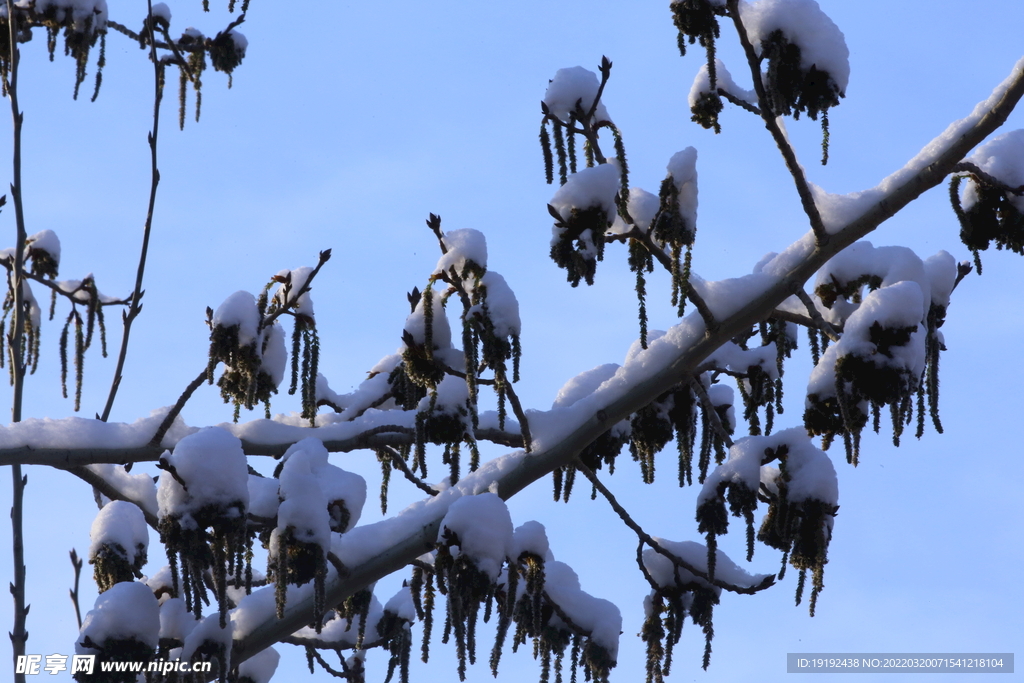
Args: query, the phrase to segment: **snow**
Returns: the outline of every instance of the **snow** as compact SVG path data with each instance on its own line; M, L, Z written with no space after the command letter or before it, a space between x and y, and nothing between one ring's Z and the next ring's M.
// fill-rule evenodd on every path
M596 166L582 169L578 172L569 176L566 183L558 189L550 202L564 220L568 220L574 207L581 210L593 207L603 208L608 220L612 221L617 213L615 197L620 188L620 170L617 164L607 163Z
M896 246L875 248L869 241L861 241L851 245L835 256L820 269L815 280L815 290L836 280L845 288L846 283L855 281L865 275L872 275L881 279L881 288L903 281L910 281L918 284L921 291L931 293L931 284L922 261L910 248ZM927 302L922 301L921 308L922 317L927 314ZM940 290L946 285L940 281Z
M754 91L741 88L734 82L732 76L721 59L715 58L716 72L716 84L717 88L725 91L736 98L747 102L753 105L757 104L757 97ZM707 64L703 64L693 82L688 97L688 104L691 109L696 105L703 94L712 92Z
M523 553L529 552L540 557L546 561L553 561L554 557L550 549L549 543L544 526L539 522L531 520L517 527L513 534L510 557L513 561L517 561Z
M591 641L607 650L612 661L617 661L619 638L622 628L621 614L617 606L606 600L594 597L582 591L577 574L566 564L553 560L545 562L545 592L577 626L590 633ZM554 622L559 619L555 614L550 620Z
M799 46L801 51L801 70L808 71L813 64L820 70L827 71L838 87L841 94L845 94L850 76L849 53L843 33L821 9L815 0L758 0L757 2L740 4L740 15L756 54L761 56L761 42L776 30L781 30L790 42Z
M452 415L464 415L469 397L468 388L464 379L451 375L446 375L436 388L436 398L429 394L423 397L417 406L417 411L421 413L431 412L431 404L433 403L432 409L434 413L444 413Z
M696 274L691 272L690 277L690 285L702 298L716 319L721 321L735 314L765 291L778 284L778 278L764 273L753 274L716 281L705 281Z
M306 639L321 642L328 642L334 645L339 649L346 648L354 648L357 642L360 629L360 617L350 619L335 616L323 625L321 632L317 634L312 628L306 627L296 632L293 637L299 640ZM371 602L367 615L363 642L370 643L380 639L376 627L383 615L384 609L375 595L371 595ZM372 590L373 586L368 587Z
M48 229L36 233L30 236L26 240L26 245L29 251L44 251L53 261L59 265L61 254L61 249L60 240L54 231Z
M141 509L133 503L122 501L111 501L100 510L93 522L90 532L91 542L88 557L91 562L103 546L113 547L118 546L123 556L130 565L134 565L138 557L146 555L149 541L148 527Z
M676 576L682 584L695 582L713 590L717 595L721 592L720 588L710 586L706 580L700 578L684 569L676 567L671 560L649 547L643 551L643 564L659 587L665 588L675 586ZM708 547L700 543L692 541L674 541L653 537L657 544L698 571L707 574ZM752 575L729 558L721 549L716 550L715 579L739 587L749 587L759 585L767 576L760 574Z
M288 352L286 346L285 332L279 323L275 322L263 330L262 354L261 369L270 377L272 384L276 387L280 385L285 375L288 359Z
M978 148L964 159L1011 188L1019 188L1024 186L1024 130L1018 129L995 137ZM962 205L965 210L970 208L977 201L977 184L971 179L963 191ZM1024 195L1007 194L1008 199L1020 212L1024 213Z
M486 316L491 320L494 329L495 335L500 338L520 335L522 327L518 301L513 291L502 275L494 271L488 270L480 280L480 285L487 290L483 307Z
M543 101L553 115L564 122L568 122L569 114L575 110L577 101L581 101L581 105L585 112L589 112L597 95L600 83L597 74L580 66L559 69L548 85ZM597 121L611 121L603 103L599 103L594 116Z
M410 429L415 428L415 411L408 411L368 409L358 418L346 421L336 414L326 413L318 414L316 432L318 438L325 442L338 442L356 438L365 431L376 427L393 426ZM310 435L309 420L296 413L287 415L277 414L273 420L259 419L243 423L221 423L218 427L252 444L267 446L278 444L292 444Z
M183 525L193 523L192 514L209 505L234 507L236 514L242 515L246 514L248 503L248 478L247 461L239 440L224 430L210 426L184 438L176 444L173 452L166 459L188 486L187 492L167 471L161 473L157 493L160 518L171 516L181 519Z
M451 349L451 329L445 312L444 301L441 292L431 288L432 296L432 338L435 349ZM406 319L404 330L409 332L417 344L425 344L425 332L424 299L421 297L414 310Z
M28 447L35 449L88 448L105 448L112 449L141 447L148 443L168 412L169 408L161 408L151 412L149 417L138 419L131 423L115 423L77 417L56 419L50 418L30 418L0 428L0 449L14 449ZM171 446L186 435L196 431L185 426L179 417L160 444L166 447Z
M249 504L249 513L256 516L266 518L272 518L276 516L279 503L280 503L278 491L279 487L279 480L274 478L257 476L250 473L248 480Z
M151 13L154 18L161 18L168 24L170 24L171 18L171 9L164 3L154 3L151 7Z
M238 672L238 678L248 677L254 683L269 683L277 669L281 655L274 648L270 647L256 654L239 665Z
M453 266L456 273L462 276L469 262L475 263L480 269L487 269L487 248L484 234L474 229L461 229L445 233L442 240L448 251L441 256L433 272L434 274L447 273Z
M837 233L912 179L915 175L935 162L955 144L989 112L1003 97L1010 86L1024 70L1024 58L1021 58L1004 81L996 87L987 99L977 104L971 114L950 124L945 130L926 145L902 167L885 178L875 187L867 190L843 195L830 194L810 182L810 187L827 232L832 235Z
M833 506L838 505L839 495L837 474L832 462L825 452L815 447L803 428L793 428L778 432L772 437L788 445L787 468L790 478L787 497L790 502L801 502L807 500L818 500Z
M674 154L668 162L667 169L673 179L678 195L678 209L688 228L692 231L696 227L698 199L696 162L697 158L697 150L691 146L684 149Z
M367 561L394 546L421 533L424 528L436 520L443 520L451 505L464 496L473 496L487 492L493 483L516 467L527 455L522 451L515 451L483 463L477 470L461 478L457 484L443 490L437 495L413 503L394 516L376 523L360 526L343 535L334 535L332 539L332 551L347 566L355 566ZM435 536L429 542L437 541Z
M592 394L602 384L616 373L620 366L614 363L610 363L601 365L579 374L567 381L559 391L552 405L552 409L567 407L572 405L581 399Z
M308 265L291 270L284 270L279 272L275 278L282 282L275 292L273 300L281 306L296 304L292 310L297 314L310 317L314 316L313 304L310 294L311 289L298 296L298 292L305 286L314 269ZM239 51L244 54L244 45ZM231 31L233 38L236 32ZM287 284L287 299L286 296L286 282Z
M738 485L752 492L757 492L760 479L761 460L764 455L764 448L760 437L746 437L736 440L729 451L727 460L718 466L707 476L697 500L698 509L707 501L720 496L719 489L720 484Z
M195 618L193 614L188 612L184 601L180 598L167 598L160 606L160 639L171 639L183 642L199 623Z
M643 231L647 231L650 227L651 222L660 208L660 200L658 196L638 187L632 187L629 191L627 210L636 227ZM627 225L620 216L616 216L612 226L609 230L609 234L623 234L628 233L632 226Z
M709 399L713 406L717 408L721 406L728 405L729 407L726 413L727 422L729 427L734 430L736 426L735 410L734 409L734 391L731 386L724 384L713 384L707 391Z
M329 502L344 501L350 516L347 526L342 532L353 528L357 523L366 500L367 490L366 482L360 475L346 471L328 462L329 454L322 441L315 437L308 437L290 447L283 456L284 466L281 475L281 496L287 499L296 495L286 484L286 474L290 483L293 473L299 473L296 485L300 487L306 486L301 482L307 474L313 477L323 496L325 511Z
M758 366L773 380L778 379L777 352L775 344L770 344L745 350L732 342L727 342L720 347L707 359L706 364L712 364L719 369L727 369L742 373L746 373L750 367Z
M930 299L932 304L944 308L948 306L953 288L955 284L958 270L956 260L953 256L944 250L940 250L939 252L925 260L924 267L930 286Z
M839 358L848 355L855 355L869 360L876 365L892 367L909 372L912 377L919 378L925 369L925 336L921 313L924 297L919 284L909 281L902 281L893 285L876 290L867 295L859 308L849 316L845 324L843 337L828 349L812 372L808 383L807 394L820 397L835 396L835 365ZM871 342L871 327L876 321L885 328L917 327L906 346L889 346L888 354L879 353L875 344Z
M213 317L213 326L228 328L239 326L238 335L239 345L244 347L253 343L257 338L260 319L255 297L247 291L241 290L229 296L216 310Z
M98 651L83 644L85 637L89 637L92 642L102 647L106 641L134 639L154 649L158 644L160 629L160 610L157 600L146 584L138 582L120 582L97 597L94 608L85 616L75 648L77 654L97 654Z
M234 44L235 50L239 57L240 58L244 57L246 53L248 45L248 40L242 33L234 29L233 29L228 33Z
M230 620L227 621L225 628L221 628L219 614L215 613L206 617L195 626L184 640L180 658L185 661L190 661L198 649L208 642L223 646L226 661L221 663L226 669L230 668L230 660L234 622Z
M504 501L493 493L487 493L459 498L449 508L442 522L437 541L443 544L445 528L457 535L461 553L470 557L478 568L489 577L492 582L497 580L504 562L511 555L513 531L512 521Z
M122 466L111 464L87 465L88 469L102 478L127 498L147 512L155 516L158 514L157 489L152 477L144 473L130 474Z
M290 455L284 464L280 477L280 495L282 499L277 515L278 525L273 533L270 550L273 556L278 552L280 534L289 527L297 541L319 545L326 552L329 547L331 534L328 502L313 470L319 453L293 446L286 455Z
M74 30L82 34L85 30L85 21L91 17L93 21L92 31L94 32L104 27L106 23L108 13L106 0L36 0L35 6L38 12L42 13L51 9L55 10L54 20L61 25L69 18L74 21ZM6 6L4 14L6 17Z
M411 623L416 621L416 612L411 590L406 586L404 586L388 600L384 607L384 611L389 612Z

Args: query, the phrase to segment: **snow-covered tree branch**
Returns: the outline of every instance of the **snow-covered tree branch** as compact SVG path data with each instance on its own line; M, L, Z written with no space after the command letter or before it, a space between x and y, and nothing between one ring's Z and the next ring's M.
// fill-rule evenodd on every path
M102 0L0 5L0 71L13 114L13 245L0 254L9 281L2 336L13 387L12 423L0 429L0 464L13 468L14 660L17 681L34 672L23 543L38 532L22 511L35 492L21 469L52 473L89 491L99 506L87 554L99 593L67 652L110 661L173 662L210 668L196 680L268 681L294 647L304 651L310 668L355 682L383 675L408 681L416 659L437 664L439 640L453 651L455 674L467 681L486 651L493 676L505 676L508 652L530 644L544 683L578 674L603 682L640 647L647 682L664 680L674 667L715 667L716 606L742 605L745 595L786 591L818 617L832 609L824 581L839 505L839 481L859 476L880 432L895 444L951 431L939 413L939 362L947 313L972 265L943 251L925 259L908 247L877 247L863 239L950 179L943 244L953 244L957 229L978 273L988 247L1024 252L1024 135L1000 133L1024 94L1024 57L986 97L875 184L839 194L824 190L800 156L810 139L830 171L849 157L841 122L852 72L849 39L814 0L675 0L665 18L687 73L697 72L687 99L693 121L684 137L661 130L656 153L633 153L629 99L618 94L625 62L602 57L592 67L551 68L539 111L540 143L503 135L502 149L529 148L544 188L528 214L550 231L549 262L523 265L508 258L496 209L457 219L432 213L407 240L439 249L412 275L380 258L370 276L350 265L369 229L340 222L329 245L294 244L287 227L265 236L264 244L312 264L285 269L268 259L265 284L235 281L211 289L212 273L261 242L247 234L211 251L214 268L201 270L203 244L195 239L172 260L170 296L148 280L163 258L162 192L170 174L157 168L157 134L168 66L179 70L179 124L183 129L190 92L199 118L204 68L241 74L250 43L236 29L255 26L260 8L232 2L214 39L191 27L173 38L169 7L151 3L139 21L114 22ZM142 256L104 261L79 280L56 280L70 252L59 228L35 223L22 174L25 87L22 58L33 32L47 35L50 57L60 30L74 65L74 97L94 67L94 106L100 106L108 40L137 41L155 88L138 202L145 205ZM699 140L739 135L747 127L775 152L775 191L791 203L760 262L728 263L732 277L714 279L702 248L712 211L702 199L710 180ZM555 351L532 344L524 287L541 269L558 270L564 289L543 286L543 305L568 310L612 279L637 298L604 295L597 317L610 329L631 328L591 371L546 369L561 389L548 409L532 388L531 358ZM557 503L587 485L593 501L586 533L609 540L597 555L622 554L643 591L643 605L615 605L579 559L564 564L557 538L515 501L532 497L550 474ZM111 307L122 307L122 336L109 388L97 402L96 418L64 417L41 402L48 373L59 373L63 395L74 371L74 410L90 405L94 334L106 352ZM340 350L334 335L356 339L366 327L389 328L373 359ZM191 286L203 291L186 330L157 309ZM390 316L341 313L386 288L400 300ZM626 476L652 492L672 478L671 503L650 504L628 492ZM131 270L131 294L118 298L99 291L109 271ZM682 626L688 619L701 630L696 661L673 656L674 647L691 648ZM35 294L50 290L50 319L64 307L62 331L51 332ZM586 359L598 340L569 331L565 338ZM668 169L655 193L637 186L661 162ZM236 93L219 93L204 103L220 119ZM750 198L750 221L765 222L766 199ZM766 556L782 558L778 572L753 568ZM821 124L812 139L796 122L803 115ZM365 503L379 481L380 516ZM160 158L175 154L165 132ZM810 364L792 352L806 342ZM622 250L628 275L614 274ZM844 502L844 518L865 512Z

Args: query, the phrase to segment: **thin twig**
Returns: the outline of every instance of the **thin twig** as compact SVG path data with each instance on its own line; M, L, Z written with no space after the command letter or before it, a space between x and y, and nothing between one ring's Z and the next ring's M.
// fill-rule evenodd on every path
M148 525L155 530L159 529L159 519L146 509L142 501L132 499L131 497L118 489L98 474L88 467L75 467L67 470L89 484L103 495L112 500L121 500L136 504L141 510Z
M142 287L153 220L156 196L160 178L157 160L157 143L159 131L160 109L163 93L163 80L164 66L158 61L155 42L150 43L150 58L153 63L154 79L153 127L147 138L150 151L151 182L142 242L136 276L136 280L128 312L123 314L123 334L117 362L107 400L100 418L105 423L108 419L121 382L127 354L132 324L143 308L141 301L144 291ZM152 1L147 0L149 23L152 27Z
M638 538L660 554L666 557L677 567L681 568L706 581L708 580L708 575L666 549L640 527L617 501L614 496L600 481L594 472L577 458L574 464L576 468L584 474L592 484L606 499L613 509L627 526L637 534ZM775 579L774 575L768 575L759 585L746 587L734 585L717 578L710 582L714 585L729 591L742 594L753 594L769 587L774 584Z
M75 610L76 618L79 630L81 630L82 624L82 620L79 602L79 587L81 572L84 563L83 559L78 557L76 550L72 549L70 552L70 559L74 569L74 586L69 592Z
M405 460L398 451L389 446L384 446L377 449L386 453L391 459L394 466L400 470L409 481L429 495L433 496L437 495L441 492L427 484L413 474Z
M761 116L761 110L753 104L735 95L720 87L719 87L716 92L721 96L725 98L733 104L742 108L756 115Z
M803 208L808 218L818 246L826 245L830 237L826 230L803 170L789 141L779 125L764 88L760 64L760 60L757 56L741 19L737 0L728 0L728 12L732 18L751 71L755 91L757 95L762 119L776 143L793 178Z
M670 256L654 242L650 229L643 231L634 225L629 231L605 237L610 241L619 241L624 242L630 238L635 239L645 246L648 252L655 257L668 274L674 272L674 265ZM705 323L707 330L712 333L718 328L719 324L709 307L693 286L687 288L687 298L694 304Z
M982 170L972 162L962 161L954 166L950 173L967 173L976 177L985 183L1006 192L1019 196L1024 194L1024 185L1016 187L1010 187L997 178Z
M317 651L315 647L311 646L307 646L307 651L324 669L328 673L337 678L341 678L347 680L351 680L351 675L347 672L337 671L330 666Z
M282 291L282 301L281 306L268 314L261 323L260 330L268 328L282 315L289 312L290 309L297 304L303 295L311 290L311 284L316 276L324 265L331 259L332 249L325 249L319 253L318 262L307 278L298 292L292 295L290 291Z
M207 370L205 367L200 374L188 385L159 426L149 443L150 446L156 446L160 444L170 427L194 392L202 385L207 378Z
M702 383L696 377L690 377L690 383L692 388L701 402L703 409L713 428L718 434L727 448L732 448L733 442L730 435L722 423L719 414L716 409Z
M704 321L707 332L713 334L719 327L719 323L706 303L696 290L692 285L687 288L687 296L697 309L700 315Z
M802 286L794 286L794 293L804 305L816 327L834 342L840 341L840 336L832 325L825 320L811 298L803 288Z
M348 570L338 557L332 552L327 552L327 558L334 568L340 577L346 576L349 573Z
M76 288L69 291L60 286L67 281L57 281L29 272L23 272L23 278L36 282L52 290L68 299L72 304L87 305L90 301L89 297L84 300L75 296L81 292L89 292L84 281ZM130 304L131 296L122 299L115 299L111 298L106 301L101 300L97 301L97 306L117 306ZM0 258L0 265L10 271L13 267L13 260L9 258Z
M528 454L532 449L532 438L527 418L519 400L510 383L506 383L504 390L515 415L520 424L520 429L523 440L523 447Z

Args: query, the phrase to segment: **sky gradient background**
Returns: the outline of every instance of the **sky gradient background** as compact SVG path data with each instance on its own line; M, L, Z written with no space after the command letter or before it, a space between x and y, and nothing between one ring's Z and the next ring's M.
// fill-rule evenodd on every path
M690 122L686 97L704 54L696 45L681 59L666 2L372 3L314 2L287 9L255 0L243 27L250 49L228 92L223 74L206 73L202 120L178 132L174 87L166 93L160 138L161 181L143 301L113 419L129 422L173 401L206 362L205 310L240 288L255 292L278 270L315 264L318 250L334 249L313 290L323 352L319 368L339 393L352 390L378 360L398 348L410 289L423 286L440 253L423 221L431 211L442 216L444 229L475 228L487 234L491 268L501 273L518 296L523 320L523 380L516 389L527 407L547 409L564 380L602 363L621 362L637 333L635 294L623 247L610 244L593 287L572 289L548 257L551 221L537 135L544 87L558 68L579 65L595 70L603 54L615 63L603 102L625 137L633 184L656 193L670 155L689 145L697 147L700 196L694 270L708 281L747 274L766 252L780 251L808 230L791 179L759 119L727 105L718 137ZM725 595L715 614L716 639L709 672L699 670L703 635L688 623L674 660L672 681L784 680L786 652L1012 652L1024 639L1020 569L1024 554L1020 414L1023 263L1016 255L988 252L983 277L969 276L956 291L944 329L941 410L946 433L892 447L888 430L864 438L860 468L847 466L840 447L830 450L840 476L840 506L816 617L793 605L795 574L758 596ZM933 0L820 2L847 37L852 73L846 100L831 112L831 163L818 166L820 126L804 119L787 126L811 179L832 193L869 189L991 92L1020 58L1024 6L1015 0L972 3ZM100 99L71 101L74 63L60 56L48 63L42 34L23 47L24 185L28 233L53 228L63 241L62 279L94 273L101 292L124 296L132 289L148 193L153 73L135 43L111 33ZM604 503L580 485L569 505L551 502L550 480L543 480L508 503L515 525L534 518L546 525L555 557L575 567L584 590L617 603L625 619L616 681L640 680L645 660L638 633L647 586L634 565L635 540ZM26 509L30 654L72 653L77 630L67 592L73 580L67 550L85 553L95 507L90 489L67 473L29 466ZM670 444L654 486L644 487L625 449L609 486L651 535L697 541L693 489L677 489ZM868 237L876 245L906 245L925 258L943 248L966 260L944 186L940 185ZM25 417L70 416L73 404L59 397L58 324L44 324L41 369L27 383ZM804 336L786 375L787 409L776 429L799 425L809 357ZM191 25L211 35L230 21L220 0L205 17L197 0L173 4L172 35ZM82 416L102 410L114 363L89 352ZM378 519L376 458L369 452L333 455L332 462L366 476L371 491L362 522ZM231 420L214 387L203 387L182 413L191 426ZM657 275L648 286L652 330L674 324L668 279ZM456 680L454 659L435 637L431 666L417 665L413 680ZM718 53L743 88L750 85L732 30L724 25ZM526 650L503 658L501 680L533 680L539 669ZM146 3L111 3L111 18L136 29ZM9 524L0 525L0 584L12 577ZM776 572L780 557L762 545L748 570ZM396 478L389 508L395 512L419 493ZM301 651L291 655L278 679L303 680ZM383 680L387 658L373 652L367 680ZM721 546L741 560L742 535L736 526ZM82 581L83 613L96 597L88 564ZM13 208L0 215L5 247L14 240ZM153 532L148 573L167 563ZM402 577L391 577L377 589L382 603L398 588ZM0 159L10 159L10 123L0 131ZM297 410L295 397L277 396L274 412ZM11 600L0 600L0 622L11 628ZM483 655L468 680L490 680ZM10 508L10 482L0 484L0 509ZM117 314L110 316L110 347L118 344ZM1024 112L1016 112L1003 130L1024 126ZM8 666L10 646L4 638L0 666ZM483 630L480 650L489 651L490 629Z

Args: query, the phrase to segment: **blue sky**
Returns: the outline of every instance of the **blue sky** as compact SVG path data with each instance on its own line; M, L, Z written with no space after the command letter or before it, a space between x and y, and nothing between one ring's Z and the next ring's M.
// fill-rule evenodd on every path
M622 247L609 246L594 287L571 289L547 255L551 224L537 136L543 90L557 68L580 65L594 70L604 54L615 62L604 103L624 135L633 183L656 193L670 155L690 144L698 149L700 200L694 270L709 281L746 274L767 251L780 251L807 230L795 192L774 145L756 117L727 107L718 137L690 122L686 96L704 56L697 46L680 59L666 3L561 2L479 3L310 3L286 12L256 0L243 27L250 48L229 92L223 74L206 73L202 120L176 131L175 92L167 90L160 139L160 185L143 313L135 325L126 376L111 419L129 422L173 401L206 362L205 310L239 289L257 290L278 270L315 264L318 250L334 250L313 291L324 352L320 368L338 392L350 391L375 362L399 346L408 290L424 284L438 257L436 242L422 222L430 211L441 215L446 229L475 228L487 234L491 268L503 274L519 298L523 321L523 379L517 390L529 407L547 409L564 380L603 362L621 362L636 333L635 294ZM1024 640L1019 569L1024 558L1021 449L1013 431L1020 411L1021 262L1013 254L985 253L985 276L968 278L956 291L944 331L948 350L942 360L942 416L946 432L892 448L887 432L866 437L859 469L848 466L835 448L841 507L816 617L792 605L795 575L756 597L726 595L717 610L711 670L700 671L701 633L687 625L670 680L782 680L787 652L1008 652ZM846 99L831 114L831 163L817 166L819 125L802 119L788 127L812 180L833 193L870 188L990 93L1018 61L1024 6L1014 0L973 3L913 0L899 2L820 2L847 37L853 71ZM133 284L149 183L146 134L151 125L151 73L136 44L110 35L103 89L97 102L72 101L73 63L60 56L48 63L41 34L24 47L21 102L25 115L24 190L29 233L53 228L63 240L62 278L93 273L102 292L124 296ZM642 676L643 654L638 638L645 585L634 564L635 542L602 501L590 501L582 485L569 505L550 503L550 484L544 480L509 502L515 524L535 518L547 526L555 557L574 566L586 591L619 604L625 627L617 681ZM94 507L89 489L66 473L30 467L27 494L30 653L69 652L77 632L67 594L71 579L67 550L86 551ZM654 486L644 487L626 453L609 485L652 535L697 541L693 490L678 490L667 457ZM943 186L891 219L869 238L876 245L908 245L924 258L943 248L966 259ZM73 406L59 396L56 321L44 327L41 369L28 383L25 416L66 417ZM213 13L203 17L198 1L173 5L172 34L192 24L210 34L228 22L223 3L213 0ZM89 354L82 415L101 411L114 363ZM805 340L787 372L787 410L778 427L799 425L807 351ZM230 421L230 409L206 386L183 412L190 425ZM666 277L650 282L651 327L663 329L674 322ZM333 462L366 475L372 493L380 480L372 453L335 454ZM724 26L719 53L741 85L750 85L731 31ZM435 641L434 662L413 680L454 680L454 665ZM503 681L538 675L527 651L503 658ZM112 3L112 18L134 28L146 10ZM776 571L778 555L761 547L750 570ZM391 510L416 498L416 492L395 481ZM384 657L370 655L371 680L384 679ZM8 247L14 234L12 208L0 216ZM150 570L166 562L152 533ZM274 401L275 412L295 410L297 403L285 394ZM94 598L88 573L83 579L83 610ZM0 524L0 549L10 548L10 526ZM0 622L11 624L10 601L0 601ZM0 509L10 505L10 483L0 485ZM9 134L0 133L0 159L9 159ZM392 578L379 592L384 602L400 584ZM742 533L723 540L738 557ZM490 678L486 665L477 665L469 680ZM1024 126L1024 113L1017 112L1004 130ZM12 574L6 549L0 582ZM372 494L363 519L376 519Z

